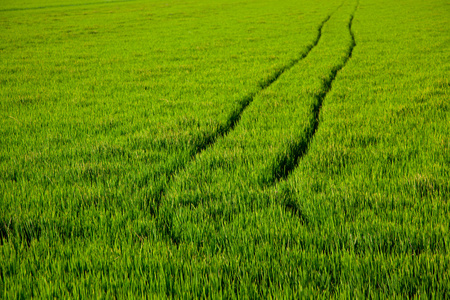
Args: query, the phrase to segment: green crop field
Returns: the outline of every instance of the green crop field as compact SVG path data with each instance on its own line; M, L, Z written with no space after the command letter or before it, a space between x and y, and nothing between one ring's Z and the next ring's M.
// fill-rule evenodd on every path
M313 298L450 298L450 2L446 0L210 0L0 0L0 299L50 298Z

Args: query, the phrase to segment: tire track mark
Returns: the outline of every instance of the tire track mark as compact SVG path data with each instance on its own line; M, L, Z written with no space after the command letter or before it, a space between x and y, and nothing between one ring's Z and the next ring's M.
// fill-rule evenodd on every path
M172 177L184 168L195 159L195 156L214 144L217 139L226 135L235 128L245 110L251 103L258 94L273 84L281 75L289 70L306 57L320 41L322 34L322 29L331 17L342 5L341 4L325 18L319 25L317 29L317 35L313 41L308 45L303 53L280 68L259 84L258 90L246 96L240 101L238 109L231 113L226 123L210 134L203 137L192 148L188 154L190 158L180 164L165 174L167 181L162 180L155 185L153 191L143 199L141 209L147 211L153 216L157 216L160 208L161 201L166 191L166 187L170 182ZM15 228L22 234L28 243L34 239L39 239L41 234L46 228L36 220L33 220L28 223L20 222L13 223ZM95 2L80 4L59 5L28 8L16 8L0 10L0 12L12 11L33 10L93 5L100 4L107 4L125 2L131 2L135 0L120 0L108 2ZM6 226L6 222L0 222L0 245L4 244L13 236L9 226ZM166 222L167 217L162 220L157 217L159 225ZM162 225L160 230L165 231L168 229L167 225ZM170 236L169 231L165 235ZM142 179L146 181L150 179Z
M273 170L273 182L267 182L266 185L270 185L278 181L286 179L289 175L297 166L300 159L305 156L319 126L319 117L323 102L332 87L332 85L339 71L345 67L348 61L352 56L353 50L356 45L356 43L352 27L354 16L359 6L359 1L358 1L349 19L348 28L351 39L351 42L347 50L346 56L341 64L335 66L331 71L331 75L323 80L323 85L324 89L316 95L316 101L312 109L313 114L310 121L311 125L307 131L304 139L297 141L297 143L290 146L286 154L281 159L275 170Z
M316 47L322 35L322 27L326 24L333 14L333 12L324 19L320 24L318 30L318 34L315 40L307 47L306 52L299 57L291 61L286 65L277 70L268 78L263 82L259 84L260 89L259 90L248 95L241 101L240 106L236 111L232 112L226 124L218 128L218 130L214 132L206 138L204 142L196 146L197 150L195 154L197 154L204 150L208 147L212 145L217 139L226 135L235 128L236 125L239 121L242 115L245 110L251 103L257 95L269 87L284 73L288 71L298 63L302 60L306 58L311 51ZM335 11L341 7L339 6Z
M226 135L235 128L245 110L252 102L256 96L274 83L281 75L289 70L302 60L306 58L311 51L316 47L320 40L322 35L322 29L331 17L343 4L343 3L333 11L319 24L317 36L310 45L307 46L306 51L299 56L299 57L292 60L287 64L278 69L270 76L266 80L259 84L260 89L244 97L236 110L231 113L226 123L210 134L205 136L198 142L194 145L193 150L189 152L190 159L184 163L182 163L172 170L167 175L167 180L166 184L171 181L171 178L186 167L190 163L195 159L195 156L214 144L216 140ZM163 184L158 185L155 190L155 191L144 205L143 209L148 210L152 215L156 215L159 209L162 199L165 194L166 188Z

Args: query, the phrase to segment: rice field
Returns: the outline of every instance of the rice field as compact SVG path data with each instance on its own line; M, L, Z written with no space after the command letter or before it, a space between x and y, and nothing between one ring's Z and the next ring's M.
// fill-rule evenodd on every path
M271 0L118 0L1 0L0 15L0 298L427 298L450 298L450 4L444 0L287 0L282 2Z

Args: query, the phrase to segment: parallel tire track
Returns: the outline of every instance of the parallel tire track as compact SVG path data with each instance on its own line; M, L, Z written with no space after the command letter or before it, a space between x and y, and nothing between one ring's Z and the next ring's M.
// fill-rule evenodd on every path
M321 22L318 28L318 33L314 41L307 47L306 51L297 58L292 60L287 64L278 69L263 82L259 84L260 89L244 97L240 103L239 108L231 113L226 123L210 134L202 138L199 142L194 145L193 150L190 154L191 159L175 168L167 174L167 178L171 178L186 167L189 163L193 161L195 156L214 144L216 140L226 135L235 128L245 110L249 106L256 96L273 84L284 73L289 70L301 61L306 58L311 51L316 47L320 40L322 35L322 29L331 17L342 5L341 4ZM165 193L165 187L160 186L155 189L156 192L152 195L153 204L156 205L156 208L151 207L150 202L145 203L145 209L149 210L151 214L155 215L158 210Z
M359 1L358 0L355 8L349 19L348 28L351 38L351 43L347 51L347 54L342 64L336 67L332 70L332 74L329 79L324 80L324 85L325 89L317 96L317 102L313 110L314 114L312 122L312 126L308 133L306 141L300 142L291 154L296 155L294 165L288 166L287 172L278 178L278 180L286 178L296 167L300 159L305 156L319 126L319 118L322 105L325 98L332 87L332 84L336 77L338 72L345 67L348 61L352 56L353 50L356 45L356 41L352 29L353 20L356 12L359 6ZM283 204L286 210L289 210L300 219L302 223L307 224L310 222L309 216L302 207L293 197L289 190L283 190Z
M356 43L352 27L354 16L359 5L359 1L358 1L353 12L350 16L348 27L351 39L351 41L345 57L342 63L334 67L331 71L331 76L323 80L323 85L324 89L316 96L316 101L312 111L311 125L305 135L306 138L298 141L288 149L287 154L282 158L273 175L273 182L269 182L272 184L277 181L284 179L296 168L300 159L305 156L319 126L319 117L323 102L332 87L333 82L337 76L338 72L344 68L351 57Z
M161 201L166 191L166 186L173 176L185 168L188 164L194 160L195 155L199 154L208 147L213 145L217 139L226 135L235 128L245 110L257 95L273 84L284 73L289 70L306 57L318 44L322 35L322 29L334 13L341 5L326 17L319 25L317 35L314 40L298 58L292 60L287 64L278 69L270 76L266 80L259 84L260 89L250 94L243 98L238 109L231 113L226 123L210 134L204 137L196 143L189 154L189 159L175 167L165 174L167 182L162 181L157 184L152 192L142 201L141 208L149 212L150 215L157 216L160 208ZM11 228L19 228L15 231L21 232L28 244L34 239L38 239L45 228L38 222L30 222L28 223L21 223L11 224ZM129 2L134 0L118 0L110 2L94 2L82 4L75 4L35 7L29 8L16 8L0 10L0 12L11 11L32 10L90 5L101 4L106 4L124 2ZM10 237L13 234L9 226L6 226L7 221L0 220L0 245L6 242ZM165 220L157 220L160 224L168 222L166 217ZM167 230L168 225L164 225L162 230ZM61 236L65 234L60 232Z
M274 176L270 182L266 182L267 185L272 185L278 180L283 179L289 175L291 171L295 168L299 159L305 155L312 140L319 126L319 116L323 101L332 87L332 84L336 77L338 72L346 65L351 56L356 43L351 27L353 22L354 15L358 6L357 4L350 16L348 23L348 27L351 39L348 48L342 61L332 68L329 78L325 78L322 83L323 87L322 91L316 96L316 100L311 112L310 126L305 133L304 139L298 138L297 144L293 145L280 161L288 163L285 166L281 165L279 169L285 170L285 173L278 173L278 176ZM169 242L177 246L181 243L181 238L174 232L173 225L173 211L166 207L162 207L160 211L157 220L158 228L163 236L167 237ZM302 210L296 202L285 194L284 205L286 209L293 210L295 214L299 216L305 224L308 223L308 216L304 214ZM313 48L317 46L322 35L322 28L331 17L332 14L324 20L319 29L318 37L314 42L310 49L300 58L283 69L283 72L290 69L298 62L309 54ZM224 134L233 129L234 125L239 121L240 116L253 99L253 94L249 102L245 103L237 115L236 121L230 126ZM272 84L282 73L281 71L260 90L262 90ZM295 156L294 164L289 158Z

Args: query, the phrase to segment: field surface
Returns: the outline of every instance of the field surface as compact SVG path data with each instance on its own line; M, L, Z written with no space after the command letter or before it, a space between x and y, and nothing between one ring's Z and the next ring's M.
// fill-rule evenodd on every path
M450 72L450 3L446 0L248 0L163 0L2 0L0 4L0 298L310 298L450 298Z

